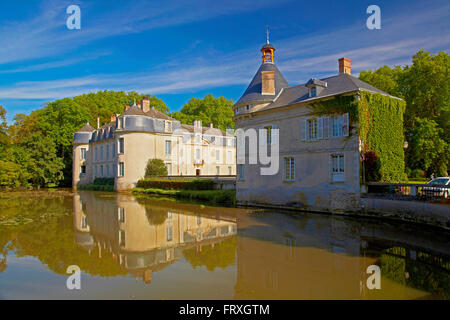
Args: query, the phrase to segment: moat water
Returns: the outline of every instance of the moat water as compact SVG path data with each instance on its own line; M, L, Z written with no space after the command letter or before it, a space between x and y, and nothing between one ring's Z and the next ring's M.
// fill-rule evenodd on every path
M63 192L59 194L21 195L0 197L0 299L448 299L450 295L450 233L417 225L316 214L276 212L272 210L214 207L159 198L137 198L127 194L91 192ZM79 267L81 289L68 290L66 284L69 275L66 271L71 264ZM373 266L380 271L379 283L373 270Z

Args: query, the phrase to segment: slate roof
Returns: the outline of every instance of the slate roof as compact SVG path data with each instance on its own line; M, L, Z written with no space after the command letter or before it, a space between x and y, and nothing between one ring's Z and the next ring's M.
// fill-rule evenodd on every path
M140 115L144 116L146 115L138 106L134 105L127 110L122 114L125 115Z
M283 90L276 100L258 111L266 110L309 100L313 100L327 96L331 96L360 90L363 91L369 91L390 96L387 93L357 78L347 74L341 74L319 80L327 83L327 87L322 90L316 97L309 97L308 83L285 88Z
M148 112L144 113L148 116L154 118L166 120L177 121L177 120L167 115L162 112L153 108L151 108Z
M271 63L263 63L258 70L244 93L235 105L243 104L248 102L259 101L266 102L264 101L271 102L278 95L282 88L290 87L289 85L275 64ZM262 95L262 71L274 71L275 89L275 95Z
M88 122L87 124L78 130L77 132L91 132L95 130Z
M202 128L202 134L206 134L204 133L208 132L208 134L220 136L222 135L225 136L226 134L225 132L217 128L203 127ZM191 125L181 124L181 127L186 130L192 133L194 133L194 126Z

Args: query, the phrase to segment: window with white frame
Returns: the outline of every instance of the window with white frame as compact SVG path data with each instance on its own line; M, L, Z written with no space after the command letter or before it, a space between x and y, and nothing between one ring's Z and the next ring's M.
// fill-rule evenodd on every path
M100 175L102 178L104 174L103 169L103 165L101 165L100 168Z
M311 89L310 87L310 97L316 97L317 95L317 89L316 87L312 87Z
M244 164L239 164L237 165L238 173L239 180L243 181L245 177L244 166Z
M165 154L167 155L171 155L171 141L167 140L169 141L165 141Z
M172 174L172 167L171 163L166 163L167 174L170 175Z
M124 152L124 138L119 138L118 152L119 154L123 154Z
M112 156L114 159L115 155L115 151L116 149L115 146L114 142L111 146L112 152Z
M100 160L103 160L104 154L104 148L102 145L100 148Z
M106 175L108 178L110 174L109 165L106 165Z
M318 123L317 119L310 119L307 121L308 127L307 136L308 140L313 140L317 139L318 127Z
M119 129L123 129L124 127L124 118L118 118L118 124L117 128Z
M119 162L118 167L118 175L119 177L123 177L124 175L124 164L123 162Z
M220 175L220 167L218 166L216 166L216 174L217 176Z
M228 151L227 152L227 162L228 164L232 163L232 151L230 150Z
M336 117L332 117L332 136L335 137L339 137L343 136L343 130L344 120L342 116L334 116Z
M230 165L228 168L228 175L232 175L232 168Z
M332 181L335 182L340 182L344 181L345 168L344 165L344 155L340 154L338 155L332 155L331 157L332 177Z
M82 160L86 160L86 148L81 148L80 151L80 157Z
M201 149L196 149L195 152L195 160L199 161L200 159L201 161Z
M284 160L285 178L286 181L294 181L295 179L295 158L291 157L285 157Z

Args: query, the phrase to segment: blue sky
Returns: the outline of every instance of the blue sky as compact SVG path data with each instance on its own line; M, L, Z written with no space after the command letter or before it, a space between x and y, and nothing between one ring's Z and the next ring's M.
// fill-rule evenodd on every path
M337 59L345 55L352 60L352 72L356 75L362 70L409 63L411 56L421 48L435 53L441 50L448 52L450 44L450 4L446 1L337 1L261 0L121 1L70 1L58 0L32 1L19 0L0 2L0 104L7 108L9 121L18 113L28 113L48 101L106 89L113 90L135 91L155 95L163 99L172 111L179 110L190 97L202 97L206 94L223 95L236 101L244 91L261 62L259 50L265 42L265 26L270 25L270 41L276 48L276 63L290 84L302 83L313 77L324 77L337 73ZM81 7L81 30L69 30L66 26L66 8L73 3ZM381 9L381 30L369 30L366 26L366 7L376 3Z

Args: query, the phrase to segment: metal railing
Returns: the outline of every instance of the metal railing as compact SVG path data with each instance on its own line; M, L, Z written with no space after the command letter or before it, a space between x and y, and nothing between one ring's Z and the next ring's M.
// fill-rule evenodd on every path
M389 195L394 196L416 198L420 199L443 198L447 197L447 200L450 196L450 185L425 184L403 183L391 183L374 182L370 183L367 183L367 194L380 195Z

